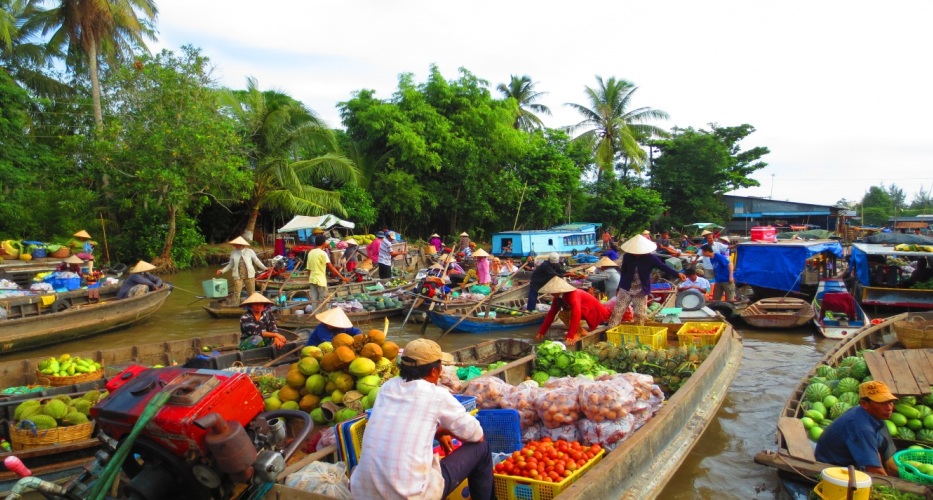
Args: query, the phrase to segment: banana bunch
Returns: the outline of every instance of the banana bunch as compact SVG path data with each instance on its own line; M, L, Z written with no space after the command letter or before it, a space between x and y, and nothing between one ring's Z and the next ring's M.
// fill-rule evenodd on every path
M92 360L76 357L72 357L68 354L63 354L57 358L51 357L39 363L38 369L42 374L54 377L60 377L73 376L77 374L92 373L102 369L101 364Z

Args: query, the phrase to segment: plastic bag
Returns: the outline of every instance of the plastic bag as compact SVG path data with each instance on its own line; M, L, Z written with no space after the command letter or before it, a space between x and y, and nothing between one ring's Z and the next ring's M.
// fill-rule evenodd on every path
M330 426L321 432L321 436L317 444L316 451L320 451L330 446L336 446L336 436L335 431L333 426Z
M577 425L581 434L581 438L588 444L598 444L610 450L629 437L635 429L635 418L631 415L624 416L626 417L610 421L596 422L586 419L580 420Z
M570 442L577 441L581 441L582 439L581 435L577 427L576 423L552 428L541 428L541 437L550 437L551 439L556 441L562 439Z
M542 424L536 424L526 427L522 427L522 442L527 444L532 441L536 441L541 439L547 430Z
M513 409L518 411L520 420L520 424L523 429L529 426L537 424L539 420L535 401L542 391L539 387L519 387L503 398L502 409Z
M476 397L477 407L481 409L501 409L502 399L516 389L497 377L489 376L487 377L479 377L470 381L463 391L464 394Z
M638 373L624 373L617 375L611 376L611 378L618 377L624 378L634 389L636 398L646 400L650 398L652 393L652 386L654 386L654 380L652 376Z
M313 462L304 468L286 477L285 485L296 489L329 497L348 500L352 499L349 486L349 480L346 474L346 464L342 462L331 464L320 462Z
M578 398L581 410L588 419L598 423L605 421L614 421L628 416L635 401L635 389L623 378L616 378L579 386Z
M458 379L464 381L468 381L473 379L482 375L482 370L475 366L470 366L468 367L461 367L456 370L456 374Z
M457 368L452 366L443 366L439 380L439 384L446 387L453 393L460 393L463 389L463 384L457 375Z
M541 391L535 400L536 411L543 424L551 430L562 426L574 424L582 415L578 399L578 391L577 387L569 385L555 388L549 388Z

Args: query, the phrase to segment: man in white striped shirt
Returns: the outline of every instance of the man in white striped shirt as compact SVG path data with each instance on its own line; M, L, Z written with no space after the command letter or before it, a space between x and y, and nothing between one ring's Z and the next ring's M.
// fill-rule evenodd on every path
M400 360L400 376L389 380L381 387L363 438L359 465L353 470L350 481L353 499L442 499L455 490L464 479L468 480L471 497L476 500L485 500L493 498L493 465L488 444L484 441L482 427L447 390L437 384L441 371L441 362L453 359L434 342L426 339L417 339L407 343ZM436 438L448 455L442 459L433 453L433 442ZM461 447L451 453L453 437L462 442Z

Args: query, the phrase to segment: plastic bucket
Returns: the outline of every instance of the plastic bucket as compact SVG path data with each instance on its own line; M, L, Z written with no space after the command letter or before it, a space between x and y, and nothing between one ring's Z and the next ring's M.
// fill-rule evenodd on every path
M226 279L213 278L215 279L203 280L202 285L205 297L210 298L217 298L226 297L228 294L228 284Z
M846 500L849 480L848 468L840 467L824 468L821 474L822 479L817 485L813 491L818 497L824 500ZM871 477L860 471L855 471L856 490L853 494L853 500L869 500L872 483Z

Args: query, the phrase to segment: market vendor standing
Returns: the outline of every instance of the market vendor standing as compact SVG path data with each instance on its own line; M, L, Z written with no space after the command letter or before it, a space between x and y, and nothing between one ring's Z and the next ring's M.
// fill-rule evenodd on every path
M309 273L309 300L315 307L322 303L325 299L327 294L327 276L326 272L328 269L345 283L351 281L347 278L342 276L337 268L330 262L328 254L324 249L326 246L326 237L321 234L314 237L314 248L307 253L307 266Z
M123 299L143 294L160 288L164 286L164 282L158 277L148 272L156 269L156 266L144 261L139 261L135 266L128 271L129 276L123 281L117 295L117 299Z
M728 258L720 253L717 253L711 245L706 244L701 247L701 251L704 257L710 260L714 274L715 280L713 284L713 300L717 301L722 300L724 292L725 296L725 300L730 302L735 300L735 287L732 263Z
M379 261L379 256L384 236L385 238L385 234L383 231L379 231L375 234L376 238L366 247L367 256L371 262L375 265L377 265Z
M642 324L646 321L647 298L650 294L651 274L654 269L658 269L672 279L678 277L683 281L687 277L666 264L658 257L651 253L658 247L655 243L641 235L636 235L625 242L620 248L624 252L621 263L619 288L616 295L617 299L609 323L610 327L618 326L628 306L632 304L635 320Z
M898 472L892 456L896 450L884 421L891 417L897 399L882 381L863 382L859 387L860 405L845 412L826 428L820 436L816 446L815 456L818 461L845 467L851 465L861 470L875 474L897 476Z
M338 307L334 307L315 315L315 318L320 322L307 339L306 345L312 345L316 346L324 342L331 342L336 334L346 333L352 336L362 333L359 329L353 326L350 320L342 309Z
M241 294L245 286L247 291L251 296L255 291L255 277L257 268L261 271L266 270L266 267L261 261L245 239L241 235L228 243L234 246L234 250L231 253L230 259L226 266L216 271L216 275L220 275L228 271L232 270L231 276L234 282L234 292L231 300L235 303L239 303Z
M477 278L480 285L488 285L491 283L489 255L485 250L479 249L473 254L476 259Z
M387 279L392 278L392 264L394 257L405 254L401 251L395 252L392 251L392 244L394 243L395 233L391 231L384 233L384 238L380 244L378 257L379 273L380 279Z
M350 238L345 241L347 247L341 257L340 262L341 266L345 268L349 272L353 272L357 266L357 259L356 255L359 249L359 244L354 238Z
M621 278L619 271L619 265L608 257L604 256L596 263L596 267L599 268L600 272L606 275L605 286L605 293L610 298L615 297Z
M470 496L475 500L493 499L493 464L490 450L478 420L467 412L446 388L437 385L442 369L442 362L453 361L451 354L443 353L436 342L417 338L406 345L399 361L400 375L385 382L380 389L363 437L359 463L350 477L352 496L359 499L405 499L428 500L447 498L464 479L468 480ZM436 438L447 455L441 459L433 451L433 443ZM455 450L451 449L453 437L463 444Z
M430 237L429 244L433 246L436 252L441 252L443 248L443 244L441 239L437 233L433 233Z
M470 258L472 255L472 247L471 242L469 236L467 232L462 232L460 235L460 241L458 251L463 253L465 258Z
M564 342L569 345L574 343L578 338L581 320L585 320L591 331L608 320L611 313L612 301L604 305L592 295L569 284L562 277L554 277L538 291L543 294L551 294L555 297L550 309L536 336L537 341L543 340L548 330L559 314L566 325L568 329Z
M246 310L240 318L240 339L239 350L248 350L271 345L277 348L282 348L285 344L285 337L279 334L272 312L273 302L258 292L245 299L241 304Z
M559 263L559 255L555 252L551 252L546 260L537 265L531 275L529 286L529 293L526 307L530 311L536 311L537 299L540 289L555 277L559 277L563 275L563 270Z

